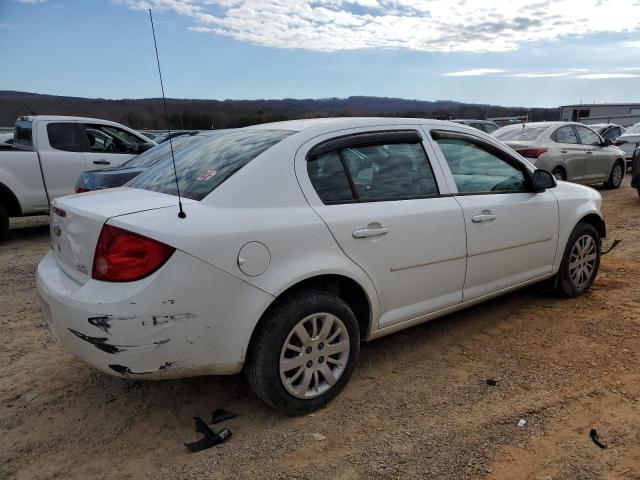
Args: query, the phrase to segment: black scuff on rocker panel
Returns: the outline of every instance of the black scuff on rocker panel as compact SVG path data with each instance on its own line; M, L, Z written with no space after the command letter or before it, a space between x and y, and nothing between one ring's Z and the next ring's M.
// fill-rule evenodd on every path
M97 348L105 352L110 354L114 354L126 351L126 348L120 347L106 343L107 338L89 336L70 328L68 330L79 338L93 345Z

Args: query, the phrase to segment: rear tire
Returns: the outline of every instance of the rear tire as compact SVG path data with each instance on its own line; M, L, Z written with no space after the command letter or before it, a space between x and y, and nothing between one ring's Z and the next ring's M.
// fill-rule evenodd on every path
M252 389L260 399L275 410L291 415L305 414L317 410L331 401L341 392L350 379L358 359L360 344L360 334L357 320L349 306L341 298L322 291L304 290L288 297L268 313L251 344L245 374Z
M558 275L557 291L568 297L576 297L582 295L590 288L598 273L601 253L601 239L596 229L590 224L581 222L574 229L568 240Z
M608 189L616 189L620 187L622 180L624 176L625 170L624 164L620 161L616 161L610 173L609 180L604 183L604 187Z
M0 240L2 240L5 236L9 229L9 217L6 211L2 205L0 205Z
M552 174L556 179L557 180L566 181L567 179L566 172L560 167L555 167L557 168L553 169Z

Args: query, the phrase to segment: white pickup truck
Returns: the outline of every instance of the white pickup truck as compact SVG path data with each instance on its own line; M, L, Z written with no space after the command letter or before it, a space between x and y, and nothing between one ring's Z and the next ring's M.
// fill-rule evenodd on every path
M114 122L90 118L59 116L26 116L17 118L14 131L14 148L0 150L0 239L9 228L9 217L48 214L50 202L57 197L73 194L76 182L82 171L119 165L136 155L156 145L152 140L129 128Z

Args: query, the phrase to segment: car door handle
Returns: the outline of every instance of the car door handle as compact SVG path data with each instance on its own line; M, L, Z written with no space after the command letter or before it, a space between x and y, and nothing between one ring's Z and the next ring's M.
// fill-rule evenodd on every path
M92 162L94 163L92 164L97 165L110 165L110 162L106 160L96 160Z
M592 155L593 152L591 151L586 151L587 156L588 155Z
M386 227L378 227L376 228L366 228L360 229L353 231L353 238L365 238L384 235L388 233L389 229Z
M568 153L568 150L563 150L565 149L559 151L564 154Z
M472 222L476 223L493 221L496 217L496 215L490 214L478 214L480 215L475 215L471 217Z

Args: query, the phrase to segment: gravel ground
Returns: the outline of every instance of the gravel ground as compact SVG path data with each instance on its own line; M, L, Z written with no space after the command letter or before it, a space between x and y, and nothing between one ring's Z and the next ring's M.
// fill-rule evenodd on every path
M0 478L36 479L137 478L349 479L360 478L640 478L640 388L638 362L640 351L640 200L626 178L622 189L602 192L609 233L605 246L618 237L624 242L603 259L599 276L592 290L579 299L560 299L535 286L470 309L364 345L360 365L347 389L328 407L310 416L291 418L271 412L253 396L242 376L149 382L118 379L99 373L70 355L51 336L40 310L34 283L35 267L48 248L47 218L17 220L8 240L0 245L0 326L3 338L0 349ZM220 425L232 429L233 437L225 444L193 455L186 452L182 442L196 440L192 416L209 417L218 406L232 410L241 416ZM600 449L589 438L589 430L595 427L608 449ZM487 385L487 379L497 379L496 386Z

